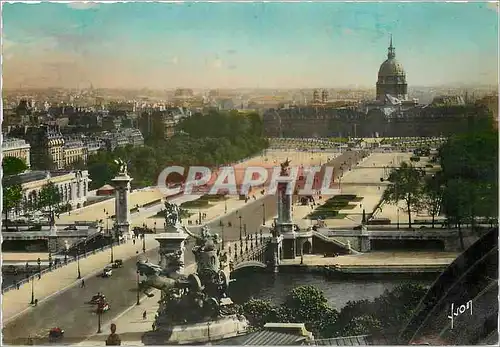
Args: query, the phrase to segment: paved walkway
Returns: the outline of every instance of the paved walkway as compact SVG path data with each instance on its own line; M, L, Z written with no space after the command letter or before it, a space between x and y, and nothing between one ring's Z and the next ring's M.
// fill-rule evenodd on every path
M76 221L85 221L106 220L106 211L111 216L115 214L115 198L90 205L83 208L72 211L70 213L61 215L60 219L57 219L56 223L66 224L70 224ZM130 200L129 205L131 209L137 205L141 206L150 202L163 198L163 194L158 189L152 188L147 188L149 189L140 190L130 193Z
M122 341L122 345L133 346L143 346L141 339L145 332L152 331L152 325L155 319L156 313L159 307L159 301L162 293L158 290L152 290L151 293L155 295L150 298L146 297L142 300L140 305L134 305L118 315L110 322L101 328L102 332L98 334L97 332L86 340L76 345L85 346L102 346L110 332L110 327L112 323L116 324L118 333ZM196 265L192 264L186 267L185 272L187 274L193 273L196 269ZM233 249L238 242L232 242L227 245ZM143 319L143 314L146 310L146 319Z
M277 166L288 158L291 162L291 166L298 165L318 165L323 164L339 155L339 153L325 152L316 152L298 151L294 149L289 150L268 150L264 155L251 158L239 164L235 165L235 168L239 168L251 166L256 166L270 164Z
M53 296L73 286L80 284L80 282L77 278L78 270L77 262L72 262L51 272L43 274L41 279L35 278L34 283L35 296L39 302ZM2 307L3 320L9 320L21 313L30 308L31 292L31 282L21 286L19 290L12 290L3 294ZM104 268L110 262L110 251L108 250L80 259L80 270L82 278L90 277L96 274ZM130 241L122 245L113 247L114 259L127 259L136 255L136 251L143 246L141 242L135 245ZM146 250L157 248L158 244L153 235L146 235Z
M41 261L48 260L48 252L29 253L25 252L2 252L2 260L4 263L7 262L21 262L19 263L26 262L36 262L39 257L41 259Z
M346 255L335 257L326 257L319 255L304 255L304 264L311 266L326 266L330 265L349 266L375 266L420 265L424 266L429 265L448 265L454 261L459 254L454 252L370 252L368 253L362 253L354 255ZM296 265L300 264L300 258L282 260L282 265Z

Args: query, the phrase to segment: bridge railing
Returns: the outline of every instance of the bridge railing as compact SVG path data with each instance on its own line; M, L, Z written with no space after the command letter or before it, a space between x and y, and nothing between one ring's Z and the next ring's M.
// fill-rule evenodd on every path
M91 255L95 255L96 254L107 250L111 248L111 245L106 245L100 248L90 251L83 254L78 257L74 257L68 258L62 262L58 263L58 266L54 265L51 267L46 268L27 277L22 279L11 285L2 288L2 294L21 286L24 284L28 283L38 277L40 278L42 275L50 272L61 267L63 267L78 260L78 258L86 258ZM116 246L125 243L125 241L120 241Z
M271 237L258 237L257 237L246 240L237 244L231 249L229 249L229 258L233 265L234 266L242 262L250 260L254 260L259 257L262 256L271 240Z

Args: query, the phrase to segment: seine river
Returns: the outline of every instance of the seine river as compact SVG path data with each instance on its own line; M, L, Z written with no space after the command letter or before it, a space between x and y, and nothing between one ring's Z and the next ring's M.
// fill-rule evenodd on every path
M419 283L426 286L430 285L434 281L427 279L423 280L393 279L330 279L320 274L306 273L292 273L249 273L242 276L230 285L230 295L234 302L238 303L242 303L250 298L268 299L277 304L281 303L290 290L300 285L312 285L324 292L332 308L339 310L343 308L348 301L354 301L366 299L371 300L383 294L386 289L390 290L399 284L407 282Z

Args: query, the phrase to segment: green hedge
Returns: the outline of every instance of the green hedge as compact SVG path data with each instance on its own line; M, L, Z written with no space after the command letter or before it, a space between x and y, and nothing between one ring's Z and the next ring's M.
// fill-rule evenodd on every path
M180 205L181 208L206 208L210 207L209 201L200 199L197 200L185 202Z
M225 195L221 194L216 194L214 195L208 194L204 195L198 200L202 200L210 202L211 201L222 201L227 199L227 197Z

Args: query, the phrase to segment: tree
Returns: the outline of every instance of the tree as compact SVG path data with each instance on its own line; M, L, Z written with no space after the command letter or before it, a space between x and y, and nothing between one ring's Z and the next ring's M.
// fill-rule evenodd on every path
M286 297L282 306L284 314L290 322L296 322L305 323L307 329L317 336L321 336L322 330L327 326L333 323L331 320L335 315L333 311L329 306L324 293L313 286L309 285L305 285L293 289ZM325 322L325 317L328 320Z
M412 226L412 221L411 217L413 212L417 211L423 194L423 172L405 162L402 162L399 168L393 170L390 174L388 180L391 183L384 193L384 199L389 202L398 204L399 200L404 200L405 204L404 210L408 214L409 228Z
M382 329L382 325L380 321L372 315L363 314L365 315L356 316L345 326L340 335L345 336L370 335L376 334L380 333Z
M16 157L4 157L2 163L2 167L4 175L4 176L8 176L20 174L28 169L28 167L24 161L23 160Z
M10 211L15 208L19 206L19 205L22 200L22 188L20 184L16 184L8 187L4 186L3 185L2 190L3 210L5 214L5 227L7 231L8 217Z
M435 226L435 219L440 213L442 205L444 190L444 186L439 175L426 176L423 194L421 201L421 207L429 213L432 217L432 228L436 227Z
M278 312L278 308L269 301L260 299L251 299L242 305L242 312L248 321L252 328L256 329L263 328L266 323L273 322L277 322L279 314Z
M427 289L420 284L410 283L403 283L390 291L386 290L382 295L374 300L373 305L373 312L376 312L375 316L381 322L384 333L389 335L394 334L400 330L402 325L409 321L415 310L427 291Z
M38 196L37 205L36 205L39 209L46 210L49 215L49 223L52 225L55 221L55 215L61 212L61 205L62 199L61 195L58 189L53 182L49 182L41 188Z

